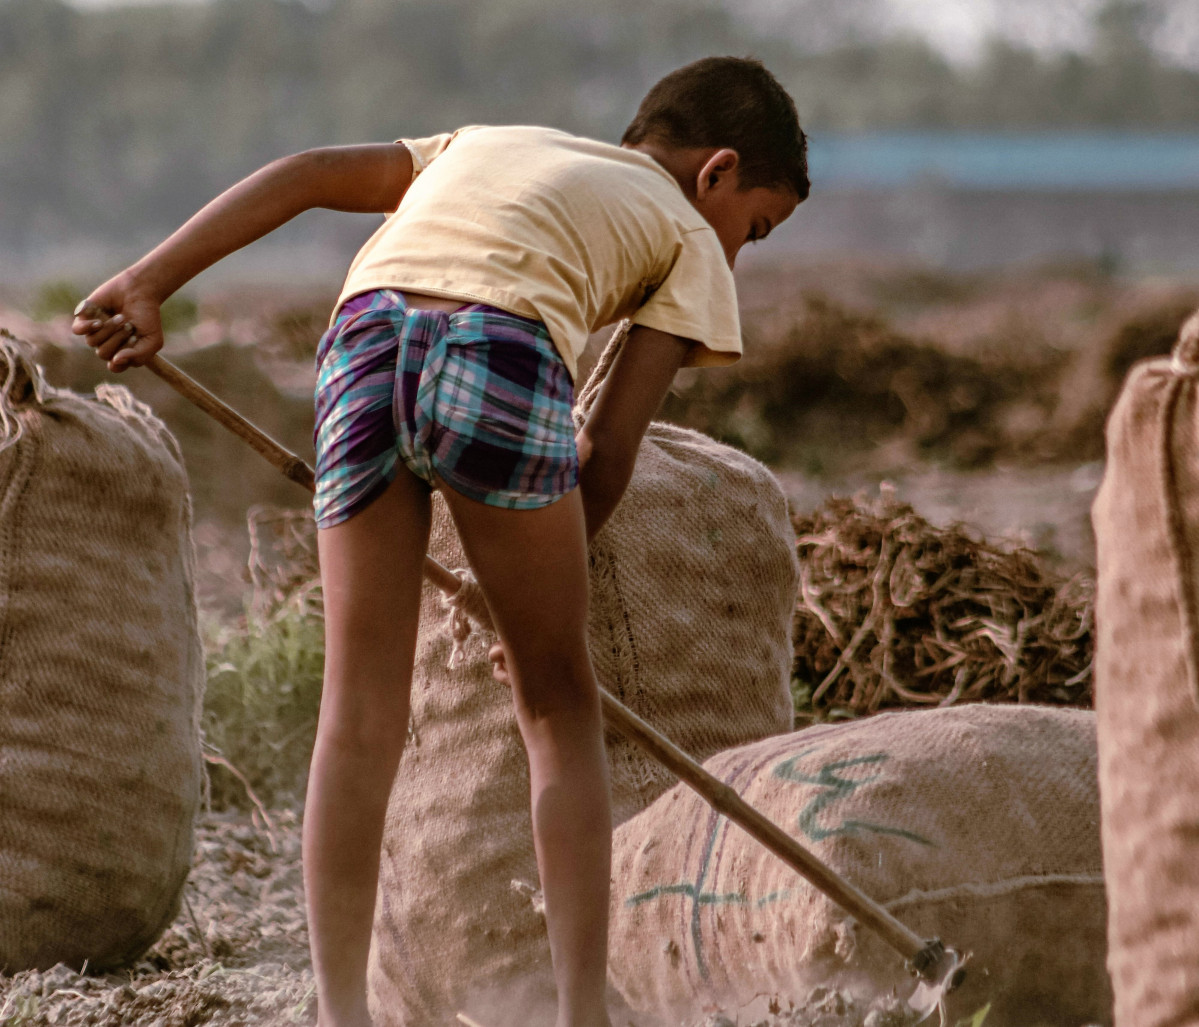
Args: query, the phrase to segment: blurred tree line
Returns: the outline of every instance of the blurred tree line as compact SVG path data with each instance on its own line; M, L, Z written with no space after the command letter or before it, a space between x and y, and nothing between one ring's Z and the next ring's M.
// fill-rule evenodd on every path
M536 122L616 140L648 84L674 66L709 52L759 55L795 93L806 128L814 132L916 128L975 129L1098 128L1189 130L1199 126L1199 71L1162 62L1149 43L1148 25L1163 0L1115 0L1098 9L1093 44L1084 52L1042 53L1011 41L994 41L979 61L962 67L917 37L877 38L845 34L815 46L824 0L794 0L783 17L756 21L735 3L714 0L595 0L585 5L549 0L218 0L203 4L76 9L58 0L0 0L0 243L14 247L123 232L158 236L232 181L272 158L305 147L428 133L477 122ZM842 0L868 19L870 0Z

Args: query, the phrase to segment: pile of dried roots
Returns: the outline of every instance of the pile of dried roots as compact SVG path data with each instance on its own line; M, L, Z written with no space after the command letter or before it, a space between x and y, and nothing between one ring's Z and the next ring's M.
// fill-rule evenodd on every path
M1057 581L1034 550L1002 548L986 543L959 526L937 528L916 514L911 507L885 494L870 504L834 497L812 514L794 516L802 584L796 610L794 682L800 704L806 699L817 714L839 710L863 715L883 708L986 700L1091 705L1094 583L1084 578Z

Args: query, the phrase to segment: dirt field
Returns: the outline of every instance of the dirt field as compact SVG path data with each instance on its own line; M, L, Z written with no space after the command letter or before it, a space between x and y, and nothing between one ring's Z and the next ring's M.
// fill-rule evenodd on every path
M31 971L0 979L0 1023L8 1027L56 1027L138 1025L142 1027L196 1027L200 1025L315 1024L314 987L309 963L300 866L299 816L293 811L278 811L267 821L238 812L204 814L197 833L195 861L178 918L144 959L123 973L94 976L79 974L61 965L45 972Z
M313 978L308 954L301 873L299 818L294 811L276 811L269 819L236 812L204 814L198 827L195 862L178 918L146 957L124 972L97 976L78 973L64 966L0 978L0 1026L9 1027L248 1027L252 1025L311 1025L316 1022ZM866 1006L833 989L816 989L804 997L779 999L777 1013L769 1012L769 997L757 1003L758 1011L712 1012L693 1027L907 1027L912 1021L899 1004L886 999ZM508 1010L480 1027L500 1027L541 1022ZM651 1021L614 1010L613 1027L661 1027Z
M773 465L795 510L815 509L828 494L877 496L881 481L933 523L963 522L992 539L1007 539L1040 549L1063 573L1094 571L1089 507L1102 475L1102 418L1131 359L1162 350L1194 296L1175 282L1118 282L1086 269L975 278L861 266L822 265L764 270L744 284L745 323L762 360L701 388L683 380L677 394L679 418L748 446ZM298 811L284 808L265 820L240 811L207 812L200 823L194 868L179 917L146 958L122 974L86 977L64 968L0 978L0 1025L188 1027L316 1022L303 910ZM198 323L180 330L168 355L302 456L311 460L311 349L322 318L315 303L282 293L271 297L233 295L201 307ZM189 466L195 505L199 600L207 611L235 625L245 609L246 509L256 503L301 507L308 497L142 371L123 378L178 434ZM808 996L764 996L755 1008L711 1012L703 1027L899 1027L909 1021L893 1008L859 1008L843 994L819 989ZM87 391L105 376L90 353L70 348L62 314L35 321L18 302L0 312L0 324L36 344L53 383ZM613 1027L651 1027L646 1021L626 1016ZM949 410L952 416L928 418L930 407ZM500 1016L484 1027L508 1027Z

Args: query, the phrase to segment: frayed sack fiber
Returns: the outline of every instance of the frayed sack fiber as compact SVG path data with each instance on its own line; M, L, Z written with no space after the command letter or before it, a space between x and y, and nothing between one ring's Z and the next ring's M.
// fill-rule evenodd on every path
M1160 1027L1199 1023L1199 580L1199 317L1196 313L1184 327L1172 358L1154 359L1135 365L1107 425L1107 468L1092 511L1098 554L1096 689L1105 865L1108 877L1110 967L1117 1027Z
M7 336L0 339L0 718L0 966L6 973L64 963L96 969L120 966L144 952L175 917L191 860L193 823L202 789L199 717L204 681L204 664L194 604L191 517L185 472L176 443L160 421L121 387L101 385L93 398L48 386L21 346Z
M965 987L954 996L949 1024L989 1003L1001 1023L1106 1023L1111 1006L1104 965L1104 901L1099 838L1094 714L1037 706L968 705L825 724L718 754L705 767L916 933L973 954ZM906 997L914 987L901 957L739 828L720 816L681 784L618 829L614 837L610 977L632 1009L675 1023L708 1007L741 1008L759 995L800 1004L813 986L836 986L870 1001L895 989Z
M591 548L590 647L600 684L700 760L733 745L792 729L790 631L797 586L794 540L781 487L765 467L743 454L692 431L654 423L645 436L627 494ZM441 1022L459 1009L479 1010L495 1021L493 994L510 1009L514 981L547 981L550 963L544 921L534 902L538 881L531 831L527 761L507 689L493 681L487 651L493 637L479 631L462 640L462 659L454 670L448 666L454 642L438 592L425 586L413 688L411 733L391 795L385 830L369 980L375 1021L381 1027ZM670 775L611 732L607 737L615 822L628 819L674 783ZM430 553L450 567L465 565L464 556L444 504L435 496ZM607 367L605 362L579 397L584 411Z

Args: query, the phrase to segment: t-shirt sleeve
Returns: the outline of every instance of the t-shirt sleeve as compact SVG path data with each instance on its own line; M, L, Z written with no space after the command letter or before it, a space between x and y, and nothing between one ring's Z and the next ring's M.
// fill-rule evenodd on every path
M479 126L468 126L455 131L417 139L411 138L401 138L394 141L403 145L411 154L413 170L413 181L428 167L431 162L444 151L457 136Z
M682 235L679 252L665 279L653 294L633 315L631 322L698 342L684 362L684 366L721 366L737 361L743 351L734 279L716 235L711 228L689 230Z

